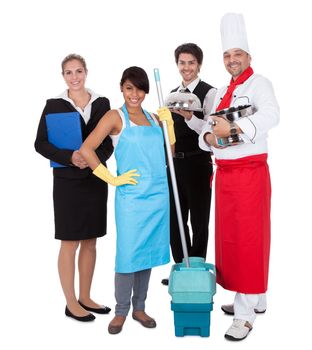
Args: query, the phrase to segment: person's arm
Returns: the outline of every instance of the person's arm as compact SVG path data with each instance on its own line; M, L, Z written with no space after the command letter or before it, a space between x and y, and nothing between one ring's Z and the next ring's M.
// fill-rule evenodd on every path
M103 164L106 164L106 162L110 157L112 154L114 150L114 148L112 144L112 141L110 137L106 137L100 145L95 151L97 155ZM110 105L110 101L105 97L100 97L95 101L94 101L92 105L92 109L96 110L95 114L98 116L98 109L103 117L111 108ZM97 124L100 118L96 120L96 124Z
M236 130L235 134L240 134L243 132L242 131L236 122L235 123L233 122L231 123L227 120L225 118L213 116L211 118L214 123L212 127L212 133L217 137L223 138L224 137L229 137L231 134L231 129L235 129Z
M190 117L185 117L185 121L189 128L193 130L198 134L200 135L202 131L206 124L206 122L211 112L214 102L215 96L218 90L214 88L209 90L205 97L203 104L203 109L204 119L201 119L195 116L192 112L187 112L190 113Z
M48 135L46 123L46 115L50 113L55 113L59 107L57 104L58 102L53 99L47 101L46 105L42 113L38 127L36 138L34 145L36 151L46 158L66 166L73 166L72 159L73 154L74 150L66 149L61 149L57 147L50 143L48 139Z
M280 116L279 107L274 92L271 82L267 79L261 76L256 78L253 85L251 85L251 94L253 106L255 107L255 113L248 117L237 120L236 123L239 126L243 133L250 142L254 142L257 138L261 137L269 131L270 129L278 124Z
M156 119L160 127L162 127L162 125L161 121L158 116L157 114L153 113L154 118ZM170 145L172 154L174 154L175 150L175 143L174 143Z
M275 126L279 121L279 107L277 103L271 83L265 78L259 77L251 87L250 92L252 99L253 106L255 109L255 113L247 117L241 118L232 123L229 122L223 118L219 117L211 117L216 124L212 128L212 133L218 137L227 137L231 135L231 129L236 129L236 134L241 134L245 142L253 142L268 132L268 130Z
M169 139L170 145L176 144L175 143L176 141L174 129L174 122L170 111L167 107L163 107L157 110L159 120L161 121L165 121L167 122L167 126Z
M100 164L100 160L95 151L101 144L106 137L118 128L118 116L114 113L117 111L109 111L102 117L93 131L91 132L82 145L79 151L92 170L93 170Z
M119 176L113 176L109 171L100 161L95 151L99 146L104 139L110 134L117 134L122 130L121 121L117 111L112 110L106 113L101 119L94 130L92 131L84 142L79 150L84 159L92 170L94 175L95 175L104 181L114 186L118 186L126 184L130 184L134 185L138 183L133 177L140 176L135 170L131 170Z
M72 164L81 169L84 169L88 167L88 165L86 161L83 158L78 150L77 150L73 152L71 159Z
M215 100L216 96L218 90L215 88L211 88L213 89L210 89L205 97L203 104L204 120L207 121L208 119L208 118L212 112L213 108L215 104Z
M207 120L205 125L200 135L199 136L199 147L205 151L211 152L212 151L211 147L218 148L220 148L217 142L216 136L212 133L212 126L211 124L212 120L210 116L209 120Z

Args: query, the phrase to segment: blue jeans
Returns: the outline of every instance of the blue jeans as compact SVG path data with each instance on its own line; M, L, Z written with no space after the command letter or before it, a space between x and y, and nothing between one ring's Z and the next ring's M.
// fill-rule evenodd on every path
M151 272L151 269L139 271L132 273L115 273L115 297L117 303L115 307L115 315L127 316L130 308L131 302L131 294L132 296L132 301L133 311L139 310L144 312L145 308L145 303Z

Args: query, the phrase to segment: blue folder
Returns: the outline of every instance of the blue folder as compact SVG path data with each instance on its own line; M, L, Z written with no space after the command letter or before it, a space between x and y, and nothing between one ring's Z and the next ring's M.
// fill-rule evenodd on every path
M70 112L66 113L54 113L46 115L46 122L48 137L49 142L58 148L63 149L78 150L82 143L82 135L80 118L80 114L77 112ZM50 160L50 166L53 167L66 167L58 163Z

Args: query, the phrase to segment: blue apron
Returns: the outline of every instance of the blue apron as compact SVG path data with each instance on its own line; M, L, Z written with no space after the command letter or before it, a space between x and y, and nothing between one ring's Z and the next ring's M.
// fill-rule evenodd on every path
M117 232L116 265L115 271L119 273L129 273L139 271L168 263L170 259L169 238L169 197L163 137L162 131L147 112L142 110L152 126L131 126L127 110L124 104L122 108L126 125L121 134L115 152L117 167L117 174L119 175L132 169L136 169L140 175L137 185L124 185L116 188L115 203L115 212Z

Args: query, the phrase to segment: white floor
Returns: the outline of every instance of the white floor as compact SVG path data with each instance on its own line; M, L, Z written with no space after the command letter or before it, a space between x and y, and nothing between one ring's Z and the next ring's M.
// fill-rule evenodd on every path
M2 1L0 29L3 34L1 45L1 94L2 98L1 113L0 255L0 350L92 350L131 349L158 350L223 349L234 348L258 350L277 349L311 349L310 331L311 284L311 166L311 113L306 113L311 97L310 78L311 36L306 24L311 23L310 2L306 0L277 2L267 0L259 2L244 0L218 2L174 0L165 3L136 0L128 1L56 1L17 0L9 2ZM145 329L129 317L120 335L108 335L107 327L112 315L98 316L94 323L82 324L64 316L65 304L57 273L57 259L59 243L53 239L52 176L47 160L35 153L33 146L39 118L46 99L62 92L65 88L60 72L60 60L72 51L85 56L89 67L88 87L110 98L112 109L121 105L119 81L122 70L131 65L143 66L150 76L151 92L146 100L145 109L156 111L158 104L156 91L152 76L153 68L160 67L164 95L181 81L174 62L173 51L178 44L190 41L201 45L206 55L201 72L202 79L218 87L227 83L230 79L223 66L220 42L219 24L222 14L233 11L244 14L253 58L252 65L256 72L272 80L281 109L281 123L269 136L269 159L273 189L272 212L272 240L267 313L258 317L248 338L239 344L224 340L224 333L231 323L231 317L225 316L220 309L221 304L232 302L233 294L218 288L211 317L211 335L208 339L195 336L179 338L174 337L173 314L170 309L170 297L160 280L169 275L170 265L153 269L147 303L147 312L157 320L157 329ZM114 307L113 277L115 246L113 203L110 196L109 234L98 242L98 257L93 286L93 296L96 301ZM207 260L213 263L213 214L211 214L211 230Z
M52 176L46 160L36 157L36 185L33 178L30 186L19 184L22 195L16 198L8 187L5 199L5 211L0 223L0 231L2 236L0 258L0 287L1 307L0 348L7 350L12 349L53 350L73 349L77 350L114 348L141 349L176 349L180 350L223 349L238 346L242 349L262 350L278 346L278 349L298 347L298 344L309 344L310 326L306 319L309 315L311 295L311 262L309 208L303 201L305 196L309 199L308 174L302 175L296 186L288 187L293 177L292 172L288 168L289 162L287 153L278 152L276 148L272 152L271 170L273 189L272 212L272 238L267 312L256 319L253 329L248 338L236 345L224 339L224 334L231 323L232 318L224 315L220 308L223 303L229 303L233 301L234 294L218 287L214 300L214 309L211 313L211 334L209 338L202 338L198 336L175 337L174 330L173 313L170 309L170 296L167 290L160 282L162 278L169 276L171 264L153 269L150 284L146 311L157 320L157 329L146 329L129 317L120 335L109 335L107 331L108 324L113 315L99 315L94 322L87 324L80 323L64 316L65 304L58 278L57 261L59 242L53 239L54 232L52 200ZM113 196L114 192L111 187L108 205L109 215L107 236L98 240L98 255L93 286L93 299L114 308L114 273L115 233ZM213 207L212 206L207 261L214 263ZM306 181L302 180L302 176L306 177ZM15 183L10 179L12 187Z
M59 283L56 264L58 243L42 231L40 238L37 231L37 244L31 249L25 249L28 239L22 239L14 246L1 247L6 250L11 249L12 254L1 267L2 274L1 293L2 297L1 314L2 320L0 343L7 344L0 349L30 349L34 350L67 349L83 350L88 349L104 349L113 346L116 350L125 347L129 349L177 349L181 350L198 349L224 349L235 346L245 349L264 349L277 346L280 348L297 346L298 342L307 342L309 334L307 322L303 319L309 311L303 308L309 301L308 292L300 275L299 265L294 261L278 259L272 254L271 264L270 287L268 294L268 311L256 319L253 330L246 340L237 345L225 340L224 333L231 323L232 318L223 314L220 308L221 304L232 302L233 294L218 287L214 302L214 309L211 313L211 336L207 338L197 336L175 337L174 330L173 313L170 309L170 296L166 287L160 283L161 279L169 275L170 265L155 268L152 273L147 303L146 311L157 320L157 329L145 329L129 316L120 335L109 335L107 331L108 324L113 315L98 315L94 322L86 324L67 318L64 314L65 304ZM94 299L113 308L114 304L113 277L114 256L111 252L114 246L114 234L99 240L97 265L94 278L93 293ZM274 254L281 257L287 253L284 246L284 254ZM277 247L273 247L273 253L277 251Z

